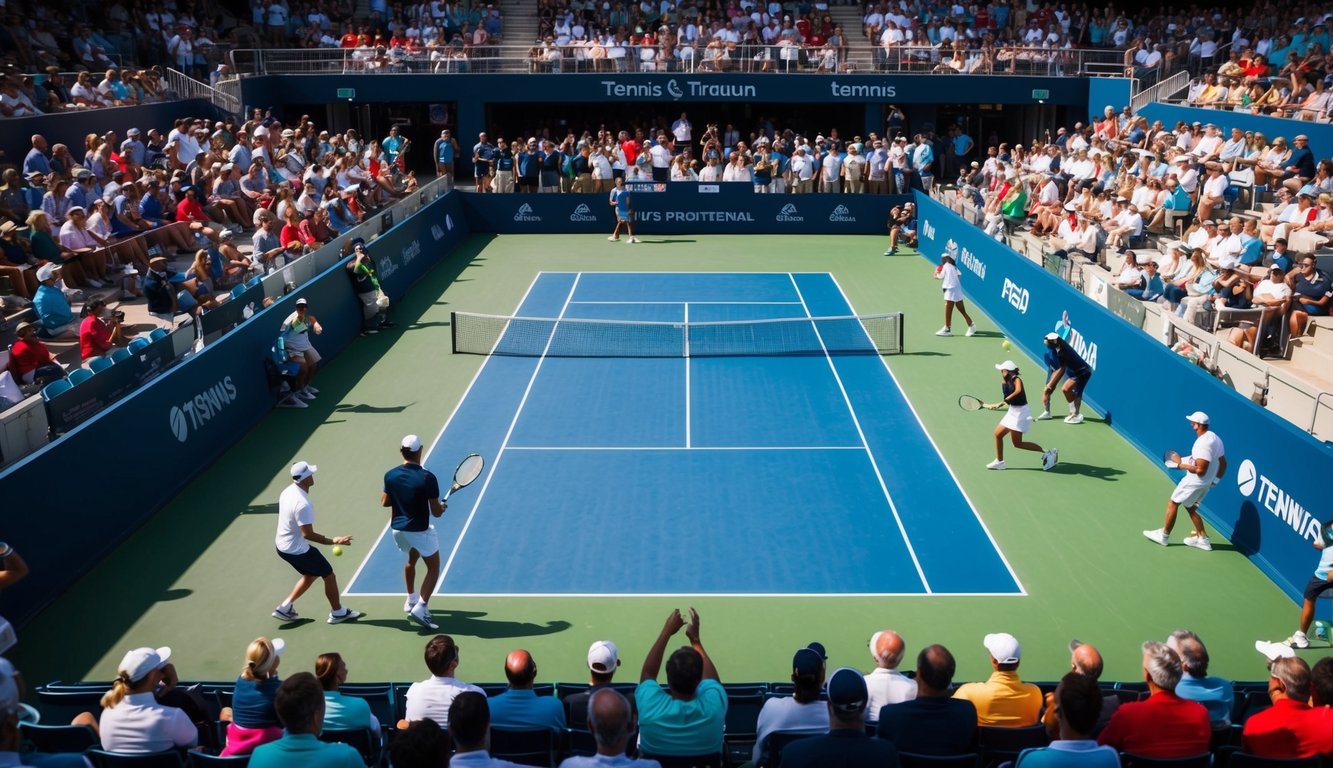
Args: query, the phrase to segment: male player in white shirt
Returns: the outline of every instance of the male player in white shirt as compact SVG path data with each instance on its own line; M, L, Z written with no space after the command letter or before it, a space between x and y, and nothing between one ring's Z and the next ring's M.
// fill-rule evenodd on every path
M1212 547L1198 511L1199 506L1211 488L1225 475L1227 464L1223 442L1210 428L1210 417L1202 411L1196 411L1187 417L1197 437L1188 456L1179 459L1178 468L1185 470L1186 474L1178 483L1167 504L1164 526L1160 529L1143 531L1143 536L1165 547L1179 510L1184 505L1195 529L1183 540L1186 545L1205 551L1211 551ZM1172 462L1168 462L1168 467L1175 468Z

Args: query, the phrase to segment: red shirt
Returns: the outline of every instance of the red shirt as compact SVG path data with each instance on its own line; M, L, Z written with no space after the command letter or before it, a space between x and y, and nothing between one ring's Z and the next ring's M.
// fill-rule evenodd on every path
M176 222L201 221L199 222L207 221L207 217L199 201L188 198L183 198L178 205L176 211Z
M1257 712L1246 719L1243 731L1243 751L1265 757L1282 758L1308 757L1333 753L1333 710L1328 707L1312 708L1304 702L1288 699L1278 699L1271 708Z
M20 339L14 343L11 349L11 365L20 378L39 367L53 362L48 349L41 341L34 337L30 339Z
M79 334L81 354L82 359L85 360L102 355L111 349L111 333L105 323L95 316L90 314L82 319Z
M1098 744L1110 746L1120 751L1153 758L1177 758L1194 756L1210 752L1211 726L1207 710L1200 703L1179 698L1174 692L1158 691L1144 701L1121 704L1098 737Z
M340 48L356 48L359 43L359 37L354 33L349 32L341 37L340 44Z

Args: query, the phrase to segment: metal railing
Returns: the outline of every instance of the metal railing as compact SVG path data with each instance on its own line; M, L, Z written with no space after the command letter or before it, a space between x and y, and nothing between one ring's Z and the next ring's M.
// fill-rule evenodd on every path
M851 72L954 73L989 75L1094 76L1122 73L1123 51L1097 49L1057 49L1014 47L966 51L955 61L950 50L929 46L896 46L835 52L827 48L786 45L743 46L729 49L679 46L670 51L654 46L619 45L605 46L574 45L558 46L503 44L475 48L443 47L420 51L356 49L236 49L229 54L232 67L241 77L280 74L457 74L499 72L557 73L708 72L843 74Z
M227 112L235 114L240 112L241 107L240 100L237 94L219 89L197 80L173 68L167 68L164 73L168 87L183 99L197 98L207 100Z
M1130 105L1133 112L1137 115L1146 105L1159 101L1163 101L1172 97L1187 87L1190 80L1190 73L1182 70L1163 79L1157 83L1138 92L1132 97Z

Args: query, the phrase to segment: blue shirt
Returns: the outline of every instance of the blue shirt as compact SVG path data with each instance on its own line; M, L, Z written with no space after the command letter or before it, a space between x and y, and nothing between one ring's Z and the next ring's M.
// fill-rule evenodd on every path
M702 755L720 752L722 748L723 729L727 705L727 696L721 684L717 680L705 679L698 685L694 699L684 700L673 698L665 687L653 680L643 680L635 690L635 700L639 711L640 727L640 752L645 755Z
M373 728L374 722L369 704L366 700L353 696L347 696L338 691L324 691L326 709L323 726L324 731L337 730L350 730L362 728Z
M33 299L33 305L44 328L49 332L53 332L60 328L73 322L73 317L71 307L61 291L57 288L43 283L38 289Z
M970 136L961 132L953 138L953 142L954 152L955 156L962 158L971 152L974 143Z
M1175 692L1181 698L1198 702L1208 710L1210 720L1214 728L1225 727L1230 724L1230 716L1234 701L1233 686L1231 682L1215 676L1203 677L1195 677L1184 673L1179 682Z
M36 171L46 174L51 174L51 165L46 155L34 147L29 152L26 156L23 165L23 174L25 177L31 172Z
M388 495L392 510L391 529L409 532L426 531L429 527L431 514L430 498L439 498L440 494L438 481L434 475L417 464L403 464L388 471L384 477L384 493Z
M232 698L233 722L238 726L251 729L277 726L281 725L274 707L276 693L281 681L275 677L259 681L237 678Z
M492 728L523 730L548 729L557 732L563 731L566 726L563 703L554 696L539 696L531 689L510 689L488 699L490 710Z
M929 167L933 162L933 150L928 142L923 142L914 149L912 153L912 166L917 169L923 175L933 175L933 168Z
M386 159L391 163L396 162L401 149L405 142L401 136L397 136L390 135L381 142L381 147L386 155Z
M615 205L618 216L623 218L628 217L631 195L629 188L622 187L620 188L613 188L610 193L610 201Z
M1064 374L1070 378L1085 378L1091 376L1092 372L1089 366L1073 348L1066 342L1062 342L1057 351L1059 365L1055 368L1064 368Z
M286 733L280 740L256 747L250 758L249 765L258 768L286 768L299 765L303 768L365 768L360 754L348 744L322 742L313 733L294 734Z
M1115 749L1108 746L1099 746L1095 740L1056 740L1049 747L1024 750L1019 756L1014 768L1116 768L1120 765L1119 756Z

